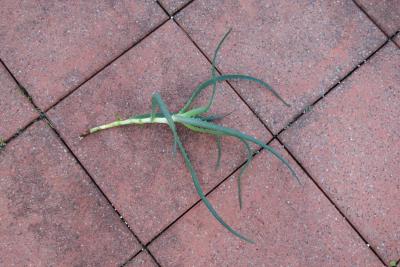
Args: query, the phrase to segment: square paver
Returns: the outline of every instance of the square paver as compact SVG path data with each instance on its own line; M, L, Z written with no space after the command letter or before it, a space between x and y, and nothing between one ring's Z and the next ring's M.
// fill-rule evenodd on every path
M140 249L139 245L129 229L121 222L111 206L105 199L46 124L42 121L34 124L18 137L10 142L0 155L0 266L112 266L124 263L131 255Z
M166 9L168 13L172 15L175 12L179 9L183 7L183 6L191 1L192 0L160 0L160 2L165 9Z
M79 0L71 4L61 1L33 1L7 0L2 2L2 6L0 10L0 57L10 69L17 79L28 91L38 106L42 109L46 109L87 79L114 58L128 48L167 18L165 14L155 1L146 0L142 1L107 1L101 0L89 1Z
M255 244L246 243L235 237L221 226L209 213L202 203L191 210L150 245L150 249L162 266L179 266L183 264L193 266L382 266L379 260L319 190L277 143L273 141L273 147L277 148L291 163L303 182L302 186L295 182L286 168L270 154L264 151L256 157L246 171L246 176L243 180L243 209L239 209L236 198L236 179L229 179L209 195L210 200L221 215L231 226L254 240Z
M25 126L39 115L35 110L28 100L22 93L19 89L18 86L2 64L0 62L0 115L1 119L0 126L0 136L3 140L7 140L21 128Z
M355 0L369 15L389 36L393 35L396 31L400 30L400 4L398 0Z
M135 258L130 261L124 266L128 267L145 266L149 267L150 266L154 266L154 267L158 266L151 257L148 252L144 251L140 252Z
M385 40L385 36L352 1L282 1L244 0L240 1L228 0L216 0L210 1L196 0L176 16L177 20L210 59L214 50L214 45L231 26L233 31L221 50L218 65L222 73L245 73L262 79L271 84L293 107L288 108L267 91L249 82L234 82L233 86L260 116L274 133L278 132L306 107L317 99L381 45Z
M166 125L133 126L108 130L81 140L77 137L90 127L116 120L116 114L125 119L131 115L151 112L151 95L158 90L173 113L178 111L187 100L196 86L210 77L210 65L183 32L173 21L169 21L146 39L100 73L49 112L49 116L63 137L116 207L125 217L134 231L144 243L148 242L158 233L198 200L191 178L180 155L174 158L172 154L172 134ZM246 151L243 144L234 139L227 138L222 141L223 150L220 169L216 170L217 148L214 137L187 131L180 128L181 138L191 158L200 180L206 191L210 189L227 176L246 159ZM227 84L219 84L214 109L215 113L227 113L233 111L231 115L222 120L222 124L241 130L264 141L270 140L271 136L267 130Z
M313 110L299 119L291 128L283 133L282 138L284 142L303 165L352 222L366 239L387 262L400 257L400 187L400 167L398 161L400 157L400 126L399 122L400 112L400 49L390 42L376 54L341 85L315 106Z

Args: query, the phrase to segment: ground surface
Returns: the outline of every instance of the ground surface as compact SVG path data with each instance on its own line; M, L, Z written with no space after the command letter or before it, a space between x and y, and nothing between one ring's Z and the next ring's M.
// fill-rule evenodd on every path
M0 137L6 142L0 153L0 266L159 266L384 266L400 258L400 60L400 2L395 0L319 1L230 0L92 1L77 1L72 5L59 1L6 1L0 9ZM234 237L213 219L198 197L181 157L172 158L171 133L164 127L128 127L109 130L80 140L77 136L89 128L122 117L149 112L151 94L158 90L172 110L177 110L200 82L210 77L210 60L218 40L231 26L233 31L221 50L217 65L219 73L246 73L267 81L292 105L289 109L262 88L249 82L235 81L219 84L214 110L221 113L235 111L221 123L239 129L275 147L292 163L304 185L298 185L284 166L264 150L257 155L243 178L243 209L238 208L236 180L238 167L246 160L246 152L240 143L230 139L223 140L223 153L220 170L214 168L217 151L213 138L179 129L208 197L228 223L255 240L256 244L248 244Z

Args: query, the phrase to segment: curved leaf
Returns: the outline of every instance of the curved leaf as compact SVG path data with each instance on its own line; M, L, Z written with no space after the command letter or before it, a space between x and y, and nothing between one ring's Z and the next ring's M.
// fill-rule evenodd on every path
M227 74L219 76L207 80L199 85L194 91L188 101L185 105L179 112L179 114L181 114L185 112L190 106L200 93L202 91L212 84L213 84L215 80L218 82L220 82L228 80L246 80L258 83L259 84L268 90L272 92L275 97L276 97L287 106L290 107L290 105L285 101L283 99L270 85L263 81L254 77L246 75L238 74Z
M288 161L283 158L277 151L270 146L265 144L261 141L253 137L240 132L234 129L218 125L208 122L200 120L196 118L187 118L182 116L176 115L175 120L180 123L187 125L189 125L206 129L216 132L218 132L223 135L227 135L232 136L252 142L262 147L270 152L284 164L286 165L292 174L297 180L301 184L299 179L294 170L291 166Z
M161 97L157 92L153 96L152 106L158 105L161 111L167 120L168 124L172 131L174 135L177 144L179 148L184 159L186 165L190 173L195 187L198 194L208 209L214 217L219 222L229 231L236 236L250 243L255 243L252 240L247 238L236 231L228 225L216 211L205 195L200 184L195 171L187 154L182 144L176 131L176 127L171 115L168 109L163 101ZM153 114L155 109L153 108Z

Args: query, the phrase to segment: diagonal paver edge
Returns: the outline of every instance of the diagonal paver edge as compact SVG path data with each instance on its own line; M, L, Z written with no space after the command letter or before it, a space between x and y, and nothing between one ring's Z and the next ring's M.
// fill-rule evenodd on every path
M226 81L227 83L238 96L247 106L261 123L265 126L268 131L275 137L280 135L284 131L292 124L303 115L308 112L310 108L322 99L328 94L336 87L346 79L356 70L360 67L376 53L381 49L389 42L391 38L394 38L396 34L391 37L387 37L385 41L373 51L364 59L360 62L352 69L329 88L319 97L313 101L297 114L295 114L289 122L280 130L275 134L269 126L265 123L257 112L250 105L247 101L245 101L243 97L235 87L230 81ZM211 59L207 55L194 40L181 24L176 20L172 16L173 21L177 24L186 35L197 48L199 51L209 62L211 65ZM215 65L216 70L219 75L222 75L222 71ZM400 42L400 38L396 38L399 39L399 44ZM179 10L178 13L183 10ZM396 43L397 47L399 45Z
M288 153L296 162L302 169L312 181L338 211L346 220L353 229L368 246L373 252L380 260L384 264L386 264L382 257L378 253L371 245L370 247L368 241L361 233L357 228L353 222L348 218L334 201L326 192L320 185L317 181L310 173L301 163L294 155L281 139L279 138L284 131L288 128L307 113L312 110L312 107L316 105L320 101L322 100L345 80L349 77L364 64L374 56L388 44L391 40L389 37L386 42L383 44L375 51L362 62L358 65L336 84L326 92L326 93L305 109L305 112L298 114L293 121L292 121L275 136L274 136L283 146ZM392 36L395 37L396 33Z
M323 189L323 188L315 177L312 176L310 171L302 165L301 161L297 160L293 153L286 144L282 141L284 136L280 134L285 134L285 128L276 137L285 148L285 149L296 161L301 168L306 172L309 177L331 202L337 209L346 219L352 227L359 235L374 253L385 265L387 264L383 258L384 256L378 253L378 249L371 245L373 240L369 240L369 238L363 237L367 234L362 234L362 231L357 228L356 223L352 222L349 218L350 215L346 216L340 207L340 206L333 198L333 194L330 198L328 191ZM365 63L366 63L374 57L378 57L380 51L385 49L386 46L390 46L392 42L396 46L394 39L396 36L400 38L400 32L398 31L390 38L376 51L367 58L365 62L356 68L350 73L346 76L351 76L356 70L360 71L362 70L357 70ZM303 117L304 114L300 114L300 116L294 121L290 124L297 122L296 121ZM309 112L320 100L324 99L322 98L317 101L311 106ZM400 259L395 258L394 261L398 260L397 261L398 265L400 263ZM335 87L340 85L338 83ZM397 45L398 49L400 47Z
M249 109L253 114L268 131L273 137L275 135L274 134L270 128L263 121L257 112L245 101L243 97L235 88L229 80L228 80L226 81L225 81L230 87L236 95ZM179 22L172 18L172 19L175 23L183 32L186 36L193 44L209 63L211 68L212 62L207 56L205 53L194 40L189 34L179 23ZM222 75L222 73L220 69L219 70L217 66L215 66L216 71L218 75Z
M364 14L382 33L387 37L389 37L387 33L384 30L382 26L369 14L365 8L360 5L357 1L353 0L352 1Z
M28 100L41 115L37 118L31 121L23 127L16 133L11 137L5 140L6 143L10 141L21 133L32 124L36 121L40 119L41 116L47 112L52 109L65 99L69 97L73 92L77 90L86 83L92 79L96 76L102 71L125 54L130 50L140 43L165 24L165 23L169 21L168 17L153 29L147 33L141 38L135 42L128 48L107 63L97 70L85 80L73 89L65 94L65 95L59 98L59 100L54 103L44 110L40 110L38 106L34 101L27 91L16 78L15 76L3 61L0 58L0 63L4 66L13 79L17 84L19 88L27 98ZM182 9L180 9L176 12L178 12Z
M118 246L119 259L115 258L120 264L126 261L131 253L140 250L140 246L135 238L116 215L101 194L91 182L79 165L68 152L46 121L39 119L27 127L26 131L17 138L12 140L5 151L0 151L1 162L6 168L2 168L0 180L3 184L4 195L2 201L2 216L0 220L0 230L5 235L0 242L0 254L5 253L5 258L0 257L0 262L5 264L9 262L22 262L26 260L30 262L41 262L40 267L47 262L57 262L60 258L65 259L66 253L83 252L86 257L68 257L72 259L86 261L100 259L95 257L91 248L109 244ZM107 231L120 241L115 242L106 235ZM106 240L106 242L92 243L96 241ZM23 241L24 245L17 245L19 241ZM112 255L116 250L108 250Z
M132 47L125 51L120 55L107 64L104 68L108 65L110 64L115 60L121 56L138 43L144 39L144 38L135 43ZM146 37L151 34L151 33L157 29L163 24L167 21L164 21L163 23L159 25L159 26L147 35L146 36ZM92 76L88 79L89 80L99 73L103 68L98 71ZM344 79L348 77L354 70L347 75L346 75ZM371 54L371 56L378 51L381 47L380 48ZM80 85L73 90L75 90L79 88L82 84ZM64 98L68 97L69 94L64 97ZM61 98L59 102L63 100ZM51 106L48 110L52 108ZM85 82L82 83L85 83L87 81L87 79ZM58 134L59 138L62 138L59 136ZM210 192L213 190L214 190L213 188ZM355 67L358 68L359 66ZM58 102L55 104L56 105ZM72 153L71 150L70 152ZM334 89L333 87L332 89ZM303 114L302 112L301 114ZM64 145L66 145L65 143ZM219 186L218 184L217 186ZM204 56L204 53L203 54Z
M366 239L336 204L326 193L320 186L307 170L281 140L277 136L269 140L267 144L271 144L274 140L278 141L289 155L304 172L314 185L318 188L321 193L337 211L346 221L353 230L362 240L379 260L384 264L386 263L384 261L374 249L375 248L371 247ZM150 245L159 238L188 213L197 206L202 204L202 200L198 200L190 207L185 211L175 220L168 225L148 242L144 246L151 256L155 261L159 264L156 258L149 248ZM206 197L207 197L219 188L231 178L247 161L243 161L236 169L225 178L206 193ZM122 265L124 266L137 256L141 252L139 252L130 257L129 260ZM253 155L253 159L257 157L263 149L261 148Z
M56 106L65 99L89 81L91 80L110 65L121 57L144 40L147 38L161 27L167 22L169 21L168 17L167 19L163 20L160 24L147 33L133 44L115 57L106 64L101 67L98 69L91 75L85 80L73 89L61 97L54 103L44 110L44 112L47 112Z
M357 228L354 223L350 220L335 202L320 185L317 181L295 156L292 152L279 137L277 135L276 140L282 145L285 150L296 163L305 173L307 176L311 181L325 197L330 203L339 213L346 221L349 225L357 234L381 262L385 265L385 261L383 259L378 253L372 246L370 246L368 241L361 233Z
M19 83L12 74L11 72L4 62L0 59L0 68L3 68L15 84L17 88L16 88L19 93L23 96L22 99L26 98L28 107L30 105L34 111L38 113L34 116L31 120L29 120L19 127L16 132L12 132L12 135L2 140L5 143L7 143L17 136L21 133L32 124L40 118L40 114L38 110L35 109L35 105L32 104L32 99L28 96L27 91L23 89Z
M327 199L330 204L331 204L347 223L357 236L360 237L369 249L376 257L377 261L379 261L384 265L385 265L384 261L376 254L374 250L371 250L371 248L363 237L359 233L349 222L349 221L331 200L320 188L311 177L309 174L291 153L287 149L281 142L278 137L275 137L266 144L270 145L274 142L282 146L285 152L288 153L289 161L293 160L295 164L299 167L301 171L304 171L304 175L310 180L311 184L315 185L321 192L322 197ZM234 177L232 177L233 173L222 181L214 188L207 193L207 198L211 194L216 194L216 192L225 186L225 185L231 181L228 181ZM150 247L157 241L163 238L162 235L168 235L169 229L165 229L165 231L145 245L147 245L150 249L155 249ZM187 214L196 208L200 205L202 205L201 201L197 201L189 210L178 219L185 220L181 217L187 216ZM260 149L259 152L254 154L253 159L264 153L261 153L263 149ZM168 228L173 227L172 223ZM152 253L156 255L156 252ZM177 221L173 224L178 223Z
M353 0L354 4L358 6L362 12L364 12L371 21L387 36L393 36L398 29L396 29L400 24L400 6L396 1L388 0Z
M346 79L354 70L357 69L359 66L358 66L352 71L348 75L345 76ZM222 184L223 181L214 188L209 193L212 192L217 187L221 184ZM162 234L163 231L166 230L167 228L170 227L172 224L176 222L171 223L171 225L168 226L166 229L163 230L160 234ZM380 48L378 48L378 50L375 51L375 52L373 52L373 54L371 54L371 56L368 57L368 58L371 57L374 53L376 53ZM187 210L185 213L190 210L192 207ZM224 181L229 178L229 176L226 179L224 179ZM156 236L154 239L156 239L158 237ZM59 135L59 134L57 134L59 136L59 138L61 138ZM73 154L72 151L69 152ZM148 242L151 243L152 241ZM304 113L301 113L301 114L304 114ZM64 143L64 145L67 145ZM197 203L193 205L196 205ZM181 217L179 217L177 220ZM152 34L150 33L149 35ZM93 77L90 77L93 78L95 75ZM46 118L51 123L52 123ZM160 26L163 25L162 24ZM240 166L238 168L240 168ZM118 213L118 211L116 211ZM203 55L204 55L204 52ZM339 84L340 82L338 83ZM121 55L122 56L122 54ZM165 23L165 22L164 22ZM179 24L178 25L179 25ZM386 44L386 43L385 43ZM382 46L383 46L383 45ZM365 62L365 61L364 61ZM108 64L107 64L108 65ZM100 72L100 71L99 71ZM231 86L232 87L232 86ZM79 87L78 87L79 88ZM77 89L77 88L76 88ZM333 88L332 88L333 89ZM314 103L315 104L315 103ZM44 114L44 113L43 113ZM297 118L296 118L297 119ZM54 129L55 130L55 129ZM111 204L112 205L112 204ZM119 215L120 215L120 214ZM121 217L121 216L120 216ZM125 222L126 223L126 222ZM146 245L147 245L147 244Z
M168 11L168 9L160 0L156 0L157 4L163 9L168 16L172 17L179 13L180 12L188 6L196 0L190 0L174 10L170 11Z
M39 5L23 1L6 1L0 22L2 24L1 31L2 38L0 42L2 47L1 52L1 58L6 62L13 73L35 99L36 103L44 110L92 75L109 61L141 39L159 24L168 19L160 7L153 1L119 1L115 2L96 0L96 5L90 4L86 1L80 1L75 5L68 5L62 2L44 2Z
M307 175L310 180L316 185L321 192L329 201L336 209L346 220L350 226L360 237L382 263L384 263L383 259L379 255L372 247L368 245L368 241L364 237L354 225L344 214L334 202L318 184L315 180L293 155L279 138L279 135L288 127L302 116L307 113L303 111L296 116L294 118L291 122L275 135L273 139L268 142L269 145L274 139L278 140L285 148L285 149L289 154L298 164L303 170ZM370 59L390 41L389 37L385 42L374 51L372 51L370 55L361 62L342 78L334 85L326 91L324 95L317 99L304 110L307 111L311 108L326 96L346 79L352 75L353 73ZM201 202L201 200L199 200L184 212L175 220L168 225L147 243L145 245L146 248L155 240L159 238L162 234L178 221L187 213ZM196 47L203 56L208 60L211 66L211 61L190 36L181 25L177 21L172 18L172 19L179 27ZM268 127L248 104L243 99L238 93L236 89L228 82L230 86L239 97L249 108L253 113L263 124L270 133L273 134ZM206 196L210 194L225 182L232 176L235 171L230 174L207 193ZM245 161L238 166L236 170L240 168L245 162ZM216 70L221 74L220 70Z
M182 218L193 209L197 206L201 205L202 201L203 200L199 199L179 216L173 221L165 227L150 240L150 241L143 245L143 247L151 256L155 262L161 266L158 262L156 258L153 253L151 253L149 246L156 240L161 237L164 233L165 232L174 225ZM220 186L226 182L245 164L247 160L245 160L240 164L230 173L222 180L212 188L204 194L207 197L220 187ZM139 254L141 253L139 251L129 258L129 259L123 266L127 264ZM260 148L253 155L253 159L264 149ZM268 145L272 143L272 142L278 138L275 137L271 139L266 143Z
M23 129L15 134L6 141L9 142L16 138L36 122L40 120L44 120L45 122L54 133L59 140L61 141L62 145L66 148L68 152L73 158L79 166L89 178L94 185L98 191L113 209L122 222L124 223L134 237L143 249L147 250L143 243L133 231L127 222L124 218L121 212L116 209L114 205L105 193L104 193L88 171L84 166L79 160L78 158L67 144L46 114L46 112L42 111L34 102L31 96L30 96L26 90L24 93L34 107L40 114L40 116L26 125ZM8 72L15 81L20 88L24 88L21 87L19 82L13 74L9 70L4 63L3 64ZM149 252L150 256L157 262L152 254Z
M149 266L161 266L161 265L155 258L149 250L149 249L145 250L142 250L138 252L121 265L121 267L129 266L127 267L136 266L144 266L142 265Z

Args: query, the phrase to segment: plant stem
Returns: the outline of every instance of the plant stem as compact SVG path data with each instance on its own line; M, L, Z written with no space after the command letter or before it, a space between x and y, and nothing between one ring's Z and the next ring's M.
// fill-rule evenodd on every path
M134 124L140 124L138 125L149 123L162 123L166 124L168 123L166 119L166 118L159 117L155 117L153 120L149 117L147 118L131 118L124 120L119 120L106 124L102 125L92 128L87 132L81 135L81 137L84 137L90 134L103 130L115 127Z

